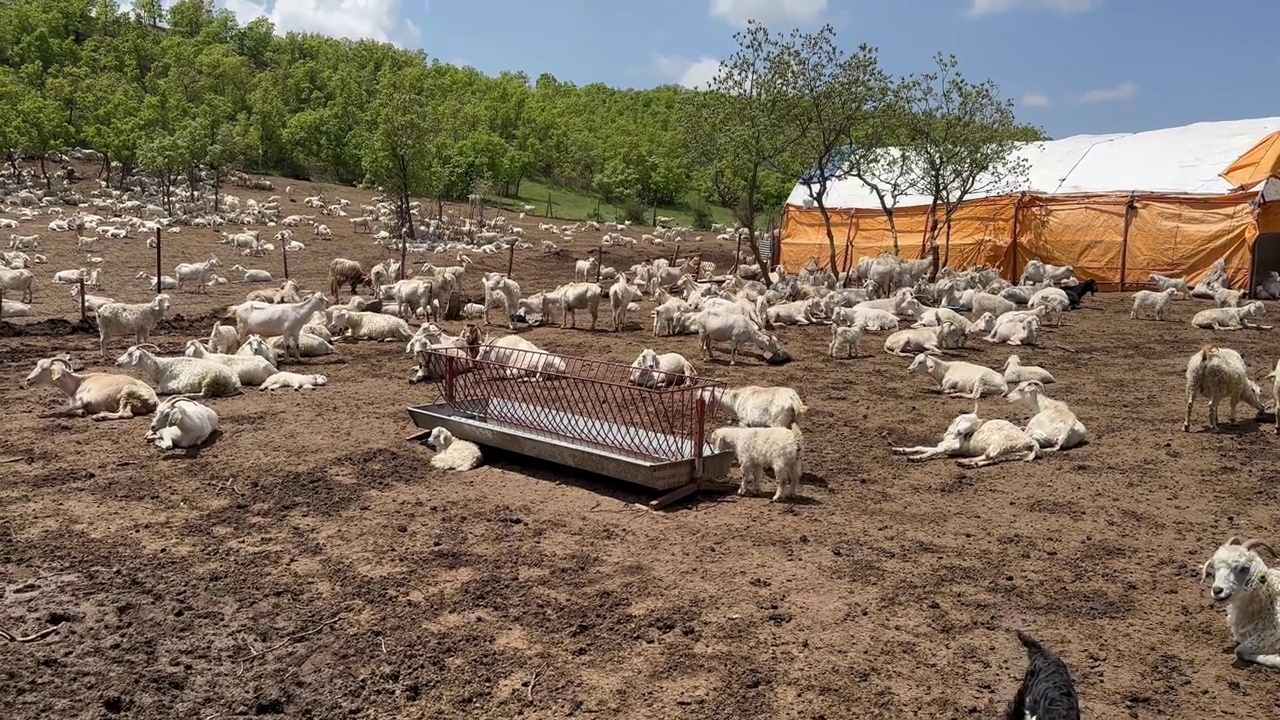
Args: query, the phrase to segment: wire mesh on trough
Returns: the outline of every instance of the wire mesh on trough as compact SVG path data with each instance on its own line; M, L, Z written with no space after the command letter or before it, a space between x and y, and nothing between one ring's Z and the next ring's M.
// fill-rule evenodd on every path
M459 357L455 349L433 348L423 351L442 398L453 411L497 427L511 427L576 446L652 461L678 461L702 457L713 452L704 442L715 413L725 384L715 379L642 370L622 364L535 351L500 348L479 358Z

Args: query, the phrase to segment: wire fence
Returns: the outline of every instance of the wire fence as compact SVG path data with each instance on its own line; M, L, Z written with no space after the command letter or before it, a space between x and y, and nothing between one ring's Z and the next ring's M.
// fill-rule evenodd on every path
M548 438L609 453L651 460L680 461L711 453L704 444L708 426L714 421L724 383L714 379L633 368L627 365L542 352L484 346L477 357L460 357L456 349L437 347L422 351L442 399L455 412L499 427L508 426Z

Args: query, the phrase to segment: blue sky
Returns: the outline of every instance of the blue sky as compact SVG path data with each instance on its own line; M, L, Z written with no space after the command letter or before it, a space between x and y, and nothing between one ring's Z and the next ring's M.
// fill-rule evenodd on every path
M897 0L542 0L215 0L215 4L233 10L243 22L262 14L271 18L280 30L305 30L346 37L368 37L425 50L431 57L494 74L502 70L521 70L533 77L545 72L578 84L601 82L616 86L645 87L674 82L696 86L712 77L718 60L734 51L733 33L754 16L776 31L832 23L842 44L869 43L879 47L884 68L898 75L927 71L933 52L955 53L971 79L992 78L1017 104L1019 119L1038 125L1057 138L1075 134L1140 131L1200 121L1280 116L1280 52L1271 29L1280 16L1277 0L1238 0L1220 5L1190 0Z

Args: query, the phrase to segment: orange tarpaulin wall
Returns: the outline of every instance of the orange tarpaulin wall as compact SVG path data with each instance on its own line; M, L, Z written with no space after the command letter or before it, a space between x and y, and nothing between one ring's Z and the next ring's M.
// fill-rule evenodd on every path
M1256 192L1214 197L1138 196L1120 195L1060 196L1005 196L964 202L938 232L940 265L957 269L980 265L999 268L1007 279L1017 280L1028 261L1036 257L1049 264L1075 266L1076 276L1106 284L1146 284L1151 273L1187 278L1192 284L1204 276L1215 261L1225 257L1232 286L1240 287L1248 284L1252 248L1260 225L1250 204ZM876 209L830 210L840 270L862 258L892 251L892 236L886 214ZM822 267L828 265L829 247L820 210L787 206L783 222L780 261L795 272L813 260ZM903 259L924 258L928 206L896 209L894 217ZM1280 209L1273 223L1280 230Z

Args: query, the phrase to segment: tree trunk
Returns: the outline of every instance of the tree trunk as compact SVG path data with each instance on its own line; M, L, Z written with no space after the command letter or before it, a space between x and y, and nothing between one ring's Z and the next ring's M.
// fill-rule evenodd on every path
M213 210L215 214L219 211L219 196L221 173L216 170L214 172L212 184L213 202Z
M823 198L824 193L820 192L814 199L819 209L821 215L823 219L829 247L829 260L831 272L838 276L839 270L837 263L837 254L835 241L830 214L825 206Z

